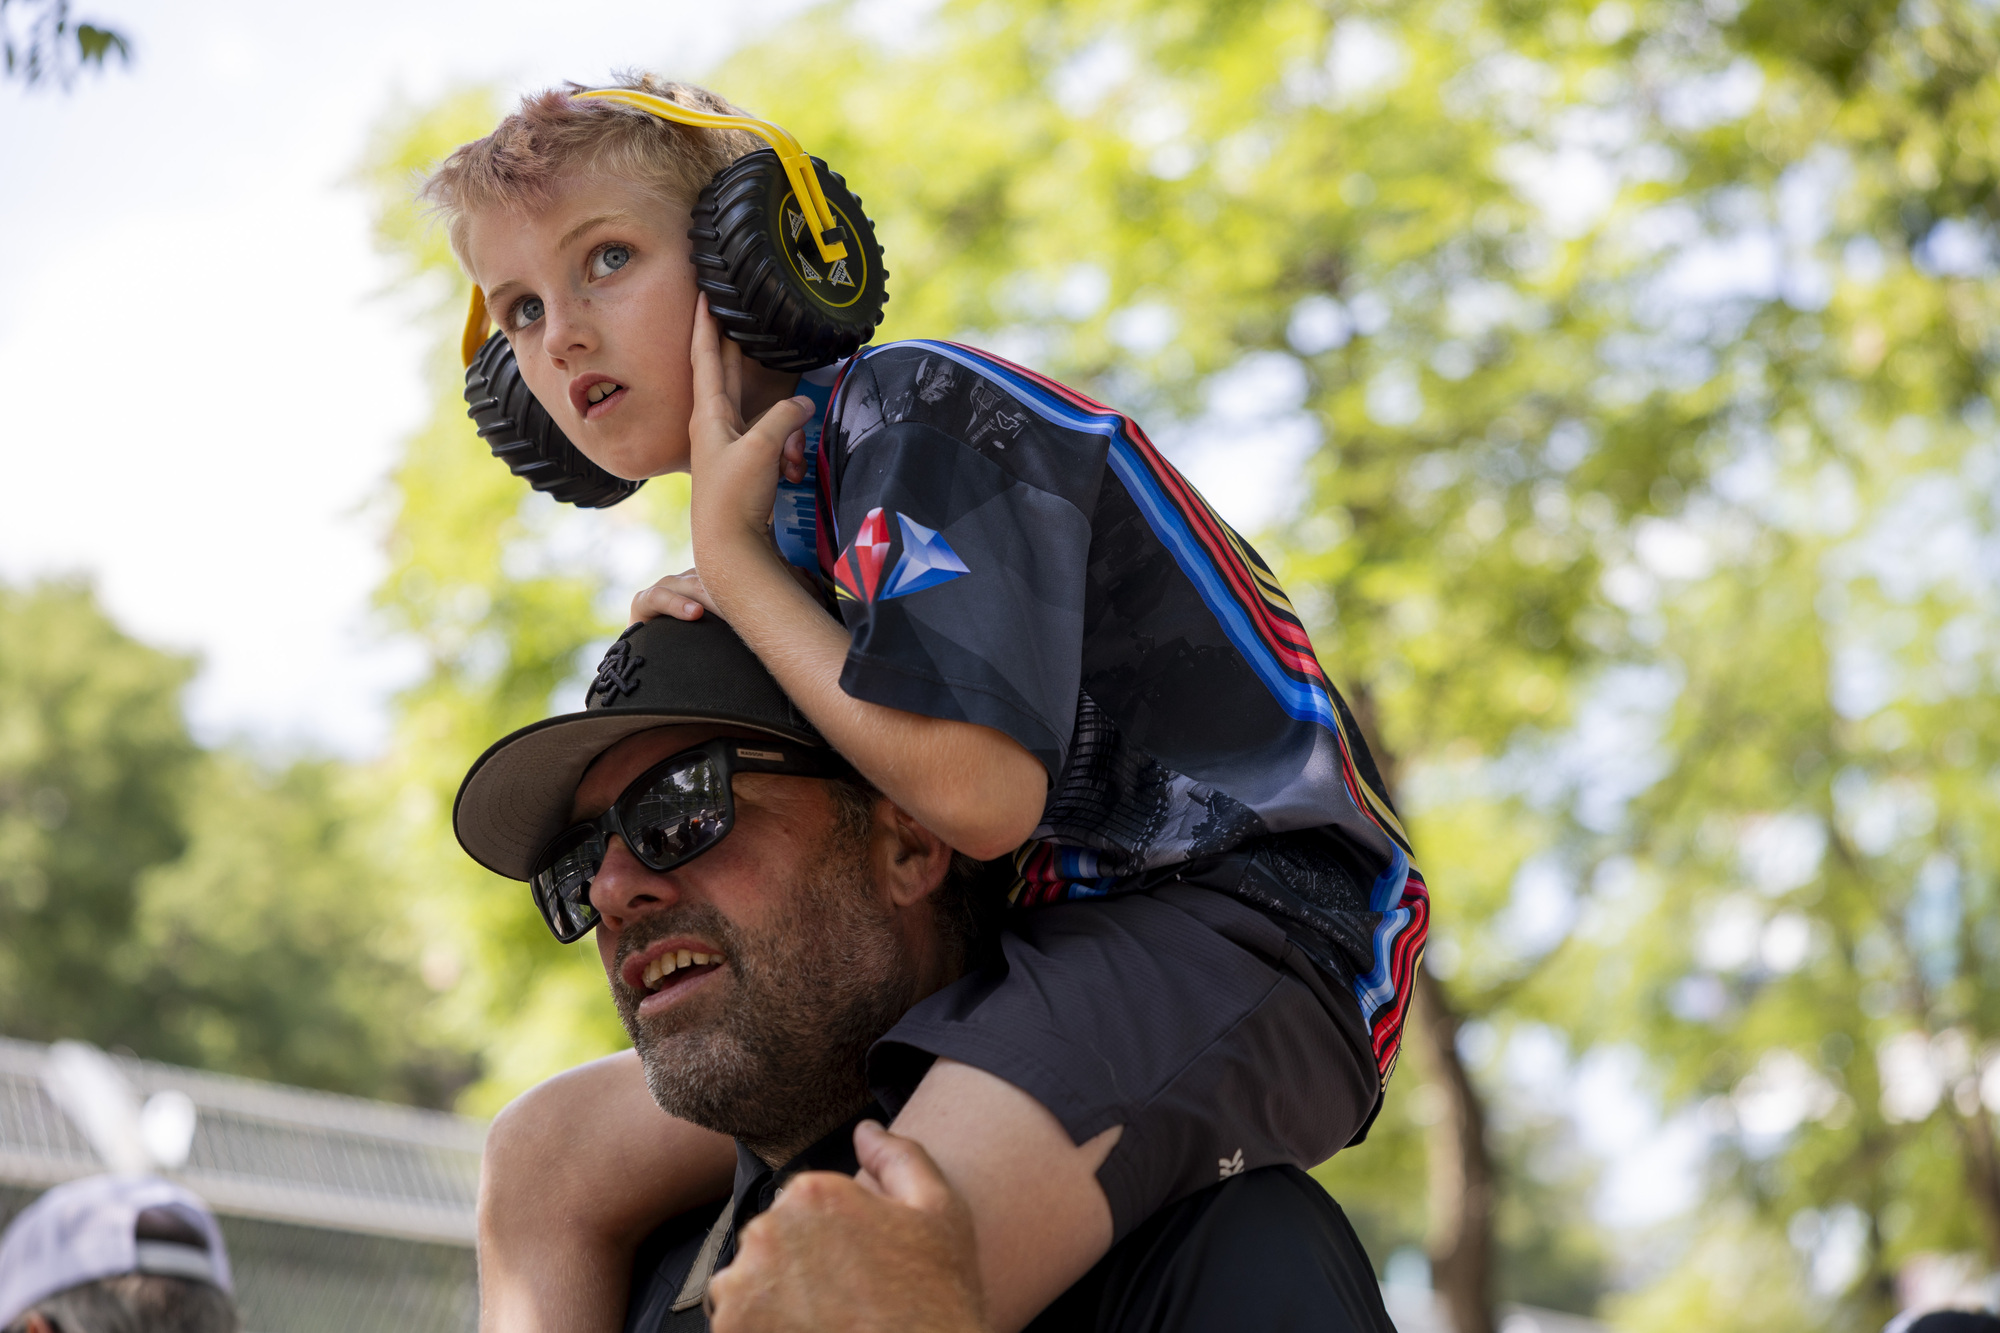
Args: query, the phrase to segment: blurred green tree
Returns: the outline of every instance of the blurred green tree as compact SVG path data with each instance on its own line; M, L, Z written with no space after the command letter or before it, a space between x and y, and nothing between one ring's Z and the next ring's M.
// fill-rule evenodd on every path
M178 696L192 673L191 662L134 643L110 623L81 584L46 584L20 591L0 584L0 887L0 1030L41 1039L151 1033L148 999L131 986L107 984L107 979L141 964L128 950L138 905L134 882L145 869L172 861L186 846L181 797L201 761L182 720Z
M48 582L25 589L0 589L0 1032L36 1039L78 1038L157 1059L339 1091L445 1106L472 1074L470 1059L425 1018L435 996L420 974L446 982L407 909L413 888L380 844L397 829L374 795L371 774L324 761L297 761L275 772L238 754L203 751L188 738L179 700L193 663L133 641L108 620L85 585Z
M1594 1175L1550 1147L1564 1132L1509 1071L1519 1042L1556 1035L1570 1055L1637 1050L1652 1092L1711 1145L1696 1240L1631 1265L1643 1285L1610 1306L1625 1327L1880 1326L1897 1264L1925 1249L2000 1257L1994 828L1995 489L2000 453L1992 401L2000 93L1991 74L2000 17L1976 0L1422 0L1394 8L1287 0L966 0L884 27L867 5L818 8L736 56L707 81L804 136L871 204L895 272L885 336L961 336L1095 390L1197 457L1285 432L1315 440L1294 516L1266 544L1390 775L1437 896L1433 947L1409 1034L1414 1058L1368 1145L1322 1170L1379 1251L1422 1238L1460 1333L1490 1330L1501 1297L1588 1310L1611 1274L1587 1210ZM623 603L580 537L671 523L682 493L655 483L627 513L564 516L502 475L462 423L448 353L461 285L408 207L410 173L491 124L498 108L467 95L385 132L383 235L439 286L438 418L411 447L389 606L432 644L437 669L405 713L408 782L441 813L463 764L489 739L534 715ZM456 887L493 1016L486 1100L617 1040L588 970L546 943L515 890L445 864L434 878Z
M323 760L297 760L274 772L237 754L207 755L184 793L187 845L180 857L145 870L136 881L137 912L131 939L117 951L135 962L122 981L147 1001L156 1031L139 1050L163 1059L250 1076L431 1106L448 1106L476 1071L470 1055L454 1047L431 1015L437 992L455 985L458 965L448 942L433 938L410 912L413 884L384 847L387 818L373 792L376 776L367 769Z

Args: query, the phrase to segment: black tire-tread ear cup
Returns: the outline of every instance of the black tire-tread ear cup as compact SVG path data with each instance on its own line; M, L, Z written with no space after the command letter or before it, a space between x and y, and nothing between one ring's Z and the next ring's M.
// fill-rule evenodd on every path
M466 370L464 390L468 414L493 455L538 491L547 493L559 501L587 508L607 508L626 499L645 483L618 478L589 460L568 439L528 389L505 335L497 331L487 340Z
M763 365L779 371L804 371L829 365L857 351L875 333L888 297L881 248L859 200L821 159L811 159L849 255L831 265L822 259L776 152L766 149L743 156L716 175L697 200L690 232L697 281L726 334Z

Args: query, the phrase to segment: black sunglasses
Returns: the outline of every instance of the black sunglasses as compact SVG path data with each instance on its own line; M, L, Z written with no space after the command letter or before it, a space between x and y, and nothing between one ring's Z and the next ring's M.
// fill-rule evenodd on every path
M602 815L567 828L543 848L529 882L537 906L556 939L567 944L583 937L601 920L589 897L589 889L607 853L611 836L621 837L639 863L658 873L673 869L712 849L734 827L733 776L740 771L820 778L853 777L856 771L832 750L776 740L750 741L720 738L673 755L637 776Z

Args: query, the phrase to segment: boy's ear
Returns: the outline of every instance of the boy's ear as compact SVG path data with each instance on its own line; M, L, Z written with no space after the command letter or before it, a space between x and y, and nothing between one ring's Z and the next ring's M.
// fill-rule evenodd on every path
M874 868L894 907L910 907L928 897L943 881L951 864L952 848L886 797L877 797L870 834L870 853Z

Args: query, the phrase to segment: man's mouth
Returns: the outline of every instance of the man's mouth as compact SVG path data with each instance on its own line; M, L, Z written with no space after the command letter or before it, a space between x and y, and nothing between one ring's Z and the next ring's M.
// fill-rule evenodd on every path
M589 404L595 405L611 394L622 390L623 386L609 382L600 382L590 387L586 394L586 399Z
M642 975L647 994L654 994L713 970L723 963L723 956L719 954L685 950L664 952L647 964Z

